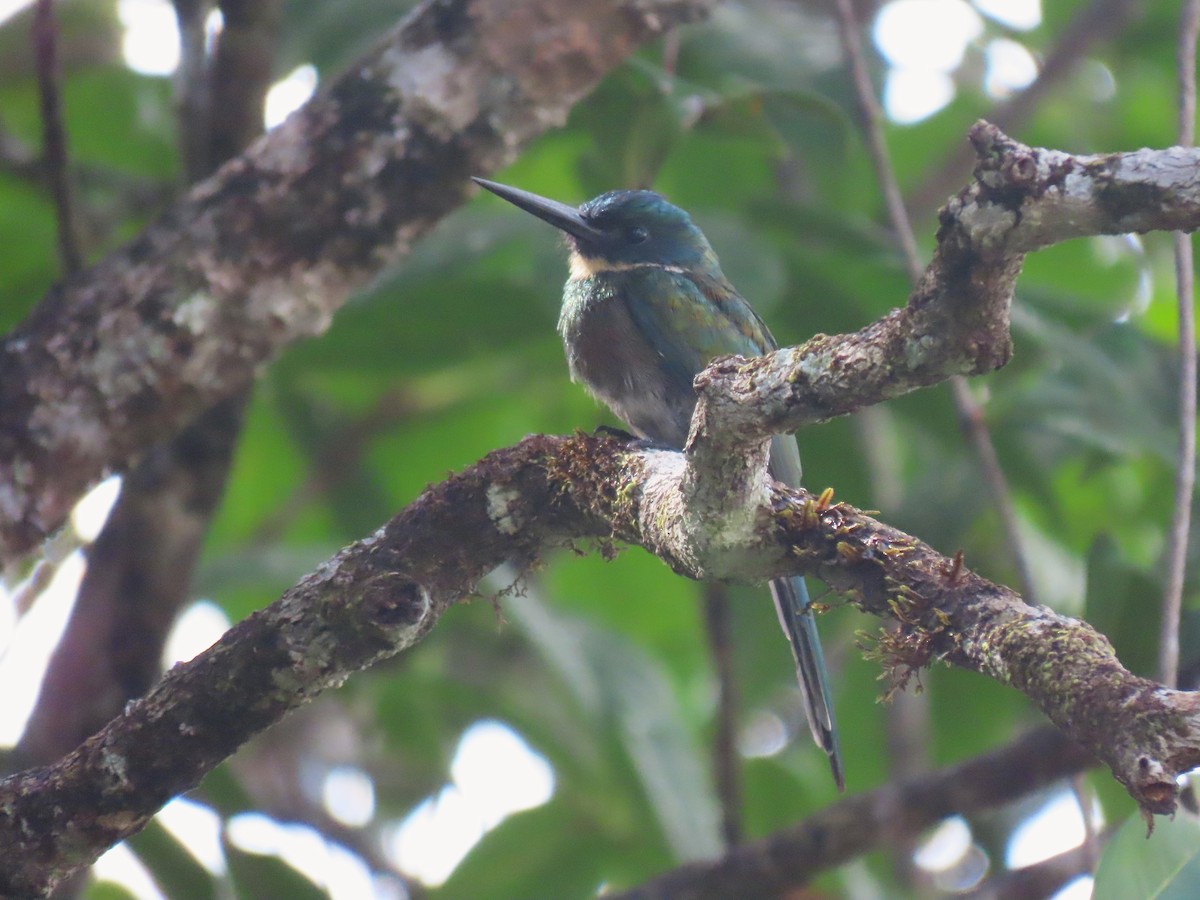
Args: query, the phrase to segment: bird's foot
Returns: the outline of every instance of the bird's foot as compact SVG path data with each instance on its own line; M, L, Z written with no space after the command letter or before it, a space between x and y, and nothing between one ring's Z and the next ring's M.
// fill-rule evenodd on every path
M640 438L622 429L606 425L599 425L595 431L595 435L616 439L628 444L632 449L643 450L668 451L678 451L677 447L644 438Z
M616 427L607 425L600 425L595 430L594 435L611 438L625 442L630 442L635 441L635 436L628 432Z

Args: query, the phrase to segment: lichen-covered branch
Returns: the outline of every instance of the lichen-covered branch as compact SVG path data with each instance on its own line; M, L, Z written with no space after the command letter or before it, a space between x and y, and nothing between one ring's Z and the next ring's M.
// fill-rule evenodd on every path
M86 570L65 628L48 664L34 709L4 772L54 761L71 750L115 715L129 699L142 695L162 674L163 645L179 610L191 596L191 573L224 488L241 428L247 393L232 395L206 411L173 438L142 453L137 463L125 471L119 496L95 542L88 548ZM261 134L264 97L270 84L281 0L221 0L224 23L214 42L204 26L210 3L179 0L175 7L181 35L180 75L175 80L181 150L188 181L198 181ZM222 86L214 106L222 115L208 117L213 85Z
M1009 313L1015 283L1027 252L1077 237L1157 230L1194 230L1200 227L1200 148L1173 148L1084 157L1022 145L983 121L972 128L970 138L978 157L974 180L943 207L935 255L906 305L853 334L813 337L805 343L750 360L734 358L708 368L697 381L701 400L692 441L718 441L715 457L731 446L833 418L962 375L984 374L1004 365L1012 355Z
M897 620L899 629L881 635L877 653L897 690L920 668L938 659L983 673L1024 693L1056 724L1108 766L1146 813L1171 813L1176 803L1175 777L1200 763L1200 694L1171 690L1125 670L1108 640L1085 623L1024 602L1016 593L970 572L959 556L949 560L918 540L832 499L828 491L820 496L772 484L769 516L759 507L755 528L744 527L753 517L748 509L717 510L705 504L703 521L690 508L696 493L694 467L663 452L641 453L642 468L624 473L616 494L626 502L595 511L612 522L614 536L649 548L681 574L708 579L759 580L797 571L818 576L865 612ZM573 480L592 490L588 473L579 471ZM756 445L742 452L757 457Z
M610 438L529 438L431 489L375 535L345 550L159 685L59 763L0 781L0 894L38 894L141 826L168 798L192 786L246 739L355 671L409 647L498 563L528 563L548 548L590 537L641 545L689 578L752 581L793 573L816 574L862 609L901 624L880 638L877 653L897 689L919 668L939 659L983 673L1023 692L1067 735L1109 767L1147 814L1174 810L1176 774L1200 764L1200 699L1129 674L1105 639L1085 624L1033 605L909 536L829 497L777 485L765 477L765 439L962 374L992 372L1010 357L1009 309L1024 253L1075 236L1200 226L1200 151L1178 149L1089 157L1029 148L980 123L971 133L979 160L975 180L945 206L934 257L907 305L852 335L823 336L757 359L720 359L695 380L701 398L685 453L630 446ZM706 0L450 0L430 3L284 125L194 189L129 246L55 289L29 319L0 344L0 562L27 551L59 525L82 490L241 388L289 342L321 331L344 299L463 199L468 174L493 170L552 123L635 45L704 10Z
M172 669L157 686L81 746L54 765L17 774L0 782L0 897L41 896L59 880L91 863L109 846L139 830L168 799L190 788L241 744L297 706L342 683L350 674L409 647L427 633L447 607L470 593L481 578L502 561L526 562L543 547L572 534L602 533L603 522L588 522L577 509L556 499L558 458L568 461L595 447L585 443L533 437L515 448L495 452L463 474L432 488L374 535L343 550L269 606L235 625L209 651ZM615 466L614 442L607 442L595 458ZM575 511L566 521L560 512Z
M0 563L28 551L60 525L78 496L106 472L127 466L145 448L169 437L213 404L245 387L263 365L292 341L321 332L345 299L466 197L469 175L489 172L512 160L533 137L562 122L571 106L637 46L708 9L708 0L453 0L425 3L375 49L282 125L192 190L127 246L52 290L30 317L0 343Z
M1108 639L1081 621L1058 614L1046 607L1026 605L1016 593L969 572L959 556L949 560L922 543L851 508L832 503L824 512L811 497L799 503L781 498L787 534L795 552L815 566L815 573L865 611L898 620L899 630L881 635L877 653L898 689L917 668L937 659L974 670L1020 690L1063 730L1106 764L1146 813L1171 814L1176 802L1175 776L1200 764L1200 694L1167 689L1122 667Z
M730 513L737 520L754 519L736 544L722 524L690 530L679 527L688 498L681 454L632 447L609 437L531 437L512 448L494 452L463 473L431 488L375 535L348 547L269 606L235 626L213 648L170 672L158 686L59 763L0 781L0 894L36 894L142 826L166 799L189 788L252 735L356 671L411 646L429 631L445 608L470 594L483 576L503 561L526 567L545 550L590 537L645 545L681 573L713 579L756 580L794 571L817 574L865 611L898 620L901 629L881 641L877 652L897 686L919 667L940 659L984 673L1026 693L1067 735L1108 766L1146 812L1169 813L1175 806L1174 775L1200 764L1200 703L1195 694L1168 690L1122 669L1106 639L1081 622L1032 606L916 540L846 505L776 484L769 486L769 505Z
M738 506L745 493L726 489L732 458L755 464L765 438L961 374L982 373L1004 364L1010 355L1009 313L1013 290L1025 253L1075 236L1200 227L1200 151L1189 148L1082 157L1024 146L981 122L970 133L979 158L974 180L943 209L936 253L908 304L853 335L825 336L755 359L732 357L717 361L695 379L700 397L685 453L680 492L656 491L665 503L642 523L668 520L688 523L686 537L677 548L654 544L656 553L703 577L722 564L747 517ZM900 632L883 637L880 654L902 684L911 669L939 657L981 672L1024 691L1057 724L1104 760L1147 813L1170 812L1175 802L1174 776L1200 761L1200 702L1195 694L1175 692L1130 674L1119 664L1107 640L1086 625L1024 602L1013 592L982 580L905 536L852 514L833 529L840 537L805 550L803 534L816 518L840 513L808 499L789 539L816 566L811 569L868 611L900 620ZM712 495L722 495L732 511L724 516ZM751 557L760 574L769 573L761 556Z

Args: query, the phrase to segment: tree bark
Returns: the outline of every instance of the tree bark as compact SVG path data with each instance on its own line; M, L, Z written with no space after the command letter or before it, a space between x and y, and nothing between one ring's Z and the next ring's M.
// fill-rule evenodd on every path
M531 139L563 121L569 108L636 47L707 10L708 0L457 0L427 3L291 118L177 202L130 244L52 290L28 319L0 343L0 564L25 554L60 526L79 496L108 472L128 467L147 447L170 437L214 404L249 385L260 368L292 341L321 333L344 301L469 195L469 175L491 172L512 160Z

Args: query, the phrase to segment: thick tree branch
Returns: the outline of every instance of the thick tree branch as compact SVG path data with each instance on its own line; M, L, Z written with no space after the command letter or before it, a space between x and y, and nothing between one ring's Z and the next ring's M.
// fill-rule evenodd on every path
M752 528L747 507L719 513L705 498L702 517L691 508L704 474L667 452L642 453L638 472L626 472L615 484L617 503L610 507L606 497L593 513L612 520L614 536L650 549L678 572L697 578L755 580L798 572L817 575L865 612L899 621L900 630L880 637L879 654L896 687L902 687L915 670L937 658L985 674L1024 693L1056 724L1110 768L1146 813L1171 813L1176 803L1175 777L1200 763L1200 694L1169 689L1128 672L1120 664L1109 641L1085 623L1024 602L1014 592L983 579L919 541L842 504L770 484L770 516L765 522L762 507ZM587 493L596 491L586 471L575 474Z
M0 781L0 896L39 895L58 880L93 861L108 846L140 829L164 802L192 786L247 739L354 672L410 646L426 634L446 607L470 593L480 578L504 560L527 561L543 546L574 534L603 534L608 526L553 493L564 486L555 475L601 446L595 461L611 472L621 464L617 442L532 438L513 449L494 452L470 470L430 490L372 537L348 547L273 603L234 626L216 645L190 662L171 669L158 686L59 763Z
M235 626L209 651L171 671L157 687L58 764L0 781L0 892L35 893L96 857L105 847L139 829L168 798L191 787L249 737L351 674L412 645L427 633L447 606L467 596L486 573L503 561L525 566L547 549L587 537L622 540L652 549L675 569L694 577L755 580L798 571L817 575L871 614L894 617L902 627L881 640L880 655L898 685L917 668L939 658L986 674L1025 693L1071 738L1110 767L1145 811L1168 813L1175 807L1175 775L1200 764L1200 702L1195 694L1169 690L1123 670L1106 640L1084 623L1024 604L1012 592L980 578L922 543L851 508L774 484L736 548L723 525L686 534L679 511L688 501L682 454L630 448L616 440L578 435L572 438L532 437L512 448L494 452L470 469L430 489L376 534L344 550L269 606Z
M128 465L145 447L171 436L199 413L248 384L262 364L298 338L320 333L346 298L465 198L470 174L487 173L510 161L529 140L563 120L568 109L633 49L672 26L704 14L708 0L457 0L428 3L293 117L179 201L131 244L53 290L33 314L0 345L0 562L25 553L61 524L76 498L107 471Z
M938 383L955 374L983 374L1005 365L1011 354L1009 315L1014 285L1026 252L1077 237L1157 230L1194 230L1200 226L1200 150L1184 147L1082 157L1024 146L982 121L969 134L979 158L974 181L948 202L941 214L937 251L906 306L855 333L835 336L817 335L803 344L750 360L731 358L706 370L696 382L702 395L692 443L709 442L708 457L721 457L746 443L826 420Z
M223 493L246 404L247 394L235 394L217 404L168 441L150 448L125 475L120 494L99 537L89 549L87 568L67 625L47 668L36 706L12 758L21 768L53 761L75 747L116 714L129 699L142 695L161 676L164 641L178 611L190 595L191 574L212 516ZM210 5L180 1L176 7L181 29L180 130L188 182L204 178L235 149L243 149L262 130L263 104L276 40L277 0L230 0L212 66L207 65L204 20ZM209 79L228 84L218 105L223 114L211 123L198 97L207 97ZM239 51L253 43L254 65L242 61ZM232 40L236 49L221 50Z
M13 768L48 763L74 748L121 710L127 700L144 694L162 674L162 649L175 616L188 596L191 574L212 514L221 495L242 415L240 398L230 398L168 444L151 449L126 478L121 494L96 542L88 548L88 565L64 633L53 653L43 679L36 706L13 753Z
M982 123L971 132L980 159L976 179L944 209L937 253L906 307L853 335L817 338L761 359L721 359L696 379L701 397L686 453L629 447L610 439L533 437L427 492L374 536L349 547L270 606L234 627L214 648L182 667L60 763L0 782L0 891L36 893L142 826L164 800L192 785L247 738L353 672L410 646L500 562L527 563L547 548L588 536L642 545L690 578L752 580L799 572L818 575L865 611L899 621L900 630L881 639L879 653L898 686L917 668L939 658L1021 689L1071 738L1108 765L1147 813L1174 809L1175 775L1200 763L1200 699L1133 676L1119 665L1108 642L1084 624L1035 606L852 507L772 483L765 478L765 438L961 374L988 372L1011 355L1008 309L1024 253L1069 237L1200 225L1200 151L1175 149L1085 158L1025 147ZM285 343L321 329L345 295L461 199L466 174L500 164L634 44L696 9L690 2L584 7L567 37L554 24L566 3L465 0L425 7L374 54L283 127L194 191L130 247L57 290L0 350L0 558L26 550L61 520L74 496L109 466L121 465L216 400L240 389Z

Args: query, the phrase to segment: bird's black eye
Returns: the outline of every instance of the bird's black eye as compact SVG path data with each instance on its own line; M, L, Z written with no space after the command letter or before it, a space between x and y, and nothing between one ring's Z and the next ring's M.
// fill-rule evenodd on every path
M645 228L640 226L636 226L631 228L626 232L626 236L629 243L634 244L640 244L645 242L649 237L649 231Z

